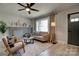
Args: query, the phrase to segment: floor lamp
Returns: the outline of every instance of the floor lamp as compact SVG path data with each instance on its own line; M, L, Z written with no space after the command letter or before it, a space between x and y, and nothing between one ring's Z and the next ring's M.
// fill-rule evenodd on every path
M56 23L55 22L51 22L51 42L54 44L58 43L56 41L55 29L56 31Z

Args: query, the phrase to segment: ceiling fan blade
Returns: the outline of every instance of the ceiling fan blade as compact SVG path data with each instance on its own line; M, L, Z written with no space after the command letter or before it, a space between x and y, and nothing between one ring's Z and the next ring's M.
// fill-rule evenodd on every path
M23 5L24 4L18 3L16 4L19 4L20 6L27 7Z
M20 9L17 11L21 11L26 9Z
M29 3L26 3L28 7L29 7Z
M30 3L30 7L31 7L36 3Z
M31 8L30 7L31 10L36 11L38 12L39 10Z
M28 11L29 14L32 14L30 13L32 12Z

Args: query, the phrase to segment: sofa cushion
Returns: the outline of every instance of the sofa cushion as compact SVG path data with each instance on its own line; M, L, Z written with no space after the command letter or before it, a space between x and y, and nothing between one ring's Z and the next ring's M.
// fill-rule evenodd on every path
M48 32L40 32L39 35L42 36L48 35Z
M43 38L43 36L36 36L33 38L38 39Z
M36 36L39 36L40 34L40 32L34 32L35 37Z

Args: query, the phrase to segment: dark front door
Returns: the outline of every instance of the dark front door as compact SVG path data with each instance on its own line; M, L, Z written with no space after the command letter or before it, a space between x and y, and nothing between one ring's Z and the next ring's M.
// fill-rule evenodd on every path
M68 22L68 44L76 45L79 46L79 22L78 17L79 19L79 14L75 15L77 14L72 15L74 16L70 15Z

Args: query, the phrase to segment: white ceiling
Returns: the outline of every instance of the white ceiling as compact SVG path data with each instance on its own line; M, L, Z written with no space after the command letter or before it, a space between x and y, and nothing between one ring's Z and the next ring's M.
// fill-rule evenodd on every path
M57 10L58 11L64 9L65 9L71 6L75 5L77 4L73 4L69 3L71 4L67 3L66 4L62 3L37 3L32 7L39 10L39 12L31 11L31 14L28 14L25 10L23 11L19 11L17 10L23 8L23 7L15 3L0 3L0 13L4 13L5 15L5 13L12 14L16 15L14 14L28 18L33 18L38 17L44 15L46 15L52 12L52 11L56 11Z

